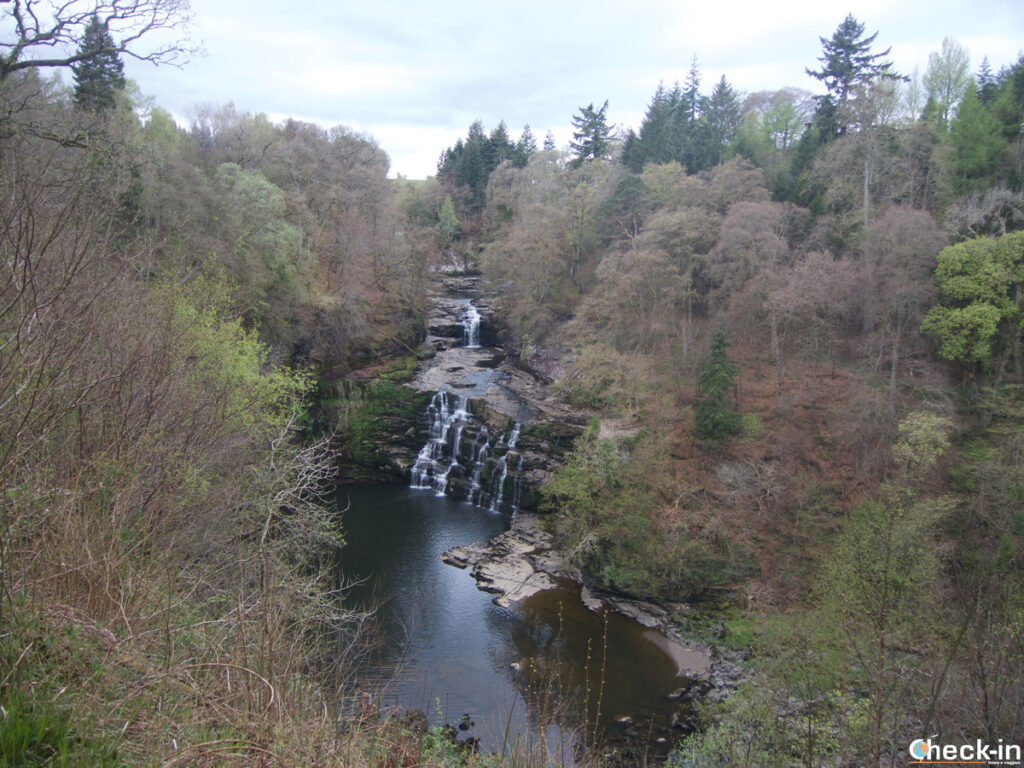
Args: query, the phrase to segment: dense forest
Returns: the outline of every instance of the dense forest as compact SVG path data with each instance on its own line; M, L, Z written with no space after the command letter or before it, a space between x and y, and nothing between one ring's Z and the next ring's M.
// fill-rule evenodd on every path
M724 703L706 708L703 724L668 760L680 766L897 765L912 739L1022 743L1024 729L1024 59L972 70L967 50L946 38L921 76L895 72L863 23L848 15L806 70L824 94L793 87L742 95L722 77L708 92L695 59L683 84L658 84L636 129L609 125L606 102L577 109L570 147L474 122L426 181L389 180L389 158L369 135L209 106L181 125L124 78L122 61L150 31L176 28L184 6L164 0L105 0L84 13L67 4L50 23L30 0L3 7L0 79L0 765L451 764L455 756L359 709L336 710L366 640L368 616L342 608L334 562L344 534L323 500L353 448L349 422L319 405L331 381L409 365L421 343L431 275L446 271L480 272L497 292L505 351L594 419L558 473L540 490L547 521L568 558L598 586L630 595L698 608L679 617L688 632L749 654L749 681ZM142 56L160 64L188 53L175 44Z

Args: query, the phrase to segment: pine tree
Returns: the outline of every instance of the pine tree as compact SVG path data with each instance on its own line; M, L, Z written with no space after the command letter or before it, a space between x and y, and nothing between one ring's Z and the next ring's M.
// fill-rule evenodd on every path
M579 167L585 162L603 157L607 154L610 144L611 127L607 124L606 115L609 101L605 101L600 109L595 109L593 103L581 108L579 114L573 116L572 123L574 128L573 139L570 143L570 148L577 157L569 164L573 167Z
M662 83L659 83L640 127L636 142L630 153L630 168L636 172L640 172L646 163L665 164L674 159L672 136L672 105Z
M545 139L543 145L543 151L552 151L556 150L556 141L554 135L551 130L546 131Z
M515 151L515 145L511 142L505 122L501 120L498 126L492 130L489 139L489 145L485 153L487 174L491 173L502 161L513 159Z
M830 40L820 37L824 53L818 60L823 65L821 70L806 69L807 74L823 82L828 92L825 96L817 96L818 108L815 121L825 137L833 137L843 134L847 129L845 113L847 102L855 96L857 88L867 85L877 78L899 79L900 75L890 72L891 63L878 61L890 53L889 48L879 53L871 53L870 49L878 33L863 38L865 25L859 22L850 13L838 27Z
M529 125L526 124L516 144L513 159L513 164L517 167L525 167L531 156L537 152L537 144Z
M696 122L701 112L701 108L703 99L700 93L700 87L701 77L698 62L696 56L692 56L691 67L688 73L683 94L683 102L685 106L687 121L691 123Z
M995 76L993 73L987 55L983 59L976 77L977 93L978 100L986 107L992 104L998 93L998 84Z
M115 50L115 44L106 26L94 14L85 29L77 54L81 59L71 66L76 84L75 89L75 101L82 108L97 112L113 107L115 103L115 93L125 87L123 64Z
M714 167L722 162L726 148L735 138L741 122L740 107L735 93L723 75L706 101L703 117L706 125L704 155L707 167Z
M741 416L732 408L731 395L737 370L728 360L726 350L729 345L727 329L723 321L719 326L713 337L708 358L700 372L698 382L699 390L704 396L696 411L696 434L700 439L716 444L739 432L741 428Z

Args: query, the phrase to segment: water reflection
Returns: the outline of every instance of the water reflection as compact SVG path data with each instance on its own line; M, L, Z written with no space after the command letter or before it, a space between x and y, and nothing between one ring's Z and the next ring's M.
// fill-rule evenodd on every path
M452 547L488 539L509 528L509 518L423 491L395 486L346 487L343 492L352 503L344 518L346 544L341 564L346 577L366 580L348 596L354 607L382 599L378 617L383 637L382 647L365 674L379 688L382 705L424 710L432 724L456 721L467 712L474 726L459 735L478 737L484 750L500 751L514 739L530 739L544 731L548 750L569 750L574 735L585 741L632 738L649 746L670 734L674 705L667 695L679 685L672 660L644 635L645 629L616 614L592 614L581 604L575 584L538 594L509 609L494 605L491 596L478 590L469 573L441 563L441 554ZM549 727L552 722L562 723L566 730Z

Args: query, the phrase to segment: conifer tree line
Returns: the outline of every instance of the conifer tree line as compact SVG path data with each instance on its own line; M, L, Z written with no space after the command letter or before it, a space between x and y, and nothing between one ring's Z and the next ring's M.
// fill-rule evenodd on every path
M571 167L599 158L613 155L633 173L639 174L647 164L679 163L690 175L709 170L731 158L742 157L764 170L774 200L796 203L820 214L836 208L821 179L824 166L846 173L841 163L856 163L864 190L860 202L861 219L871 216L872 197L884 196L933 213L948 206L963 207L965 198L996 187L1019 191L1024 183L1024 161L1020 126L1024 109L1024 59L994 70L986 57L972 76L966 49L949 37L929 57L925 73L897 73L887 59L891 49L876 50L877 33L867 34L865 24L848 14L829 38L821 37L822 52L815 67L806 67L807 76L826 87L821 96L796 87L746 94L738 93L723 75L708 92L702 89L702 73L695 57L682 84L659 83L638 128L612 126L607 123L607 101L597 110L592 102L572 116L573 136L568 148ZM481 210L487 178L504 159L522 168L537 145L530 134L512 143L503 122L488 136L479 120L471 126L468 137L441 153L437 178L471 191L471 214ZM908 180L904 189L883 189L886 173L897 165Z

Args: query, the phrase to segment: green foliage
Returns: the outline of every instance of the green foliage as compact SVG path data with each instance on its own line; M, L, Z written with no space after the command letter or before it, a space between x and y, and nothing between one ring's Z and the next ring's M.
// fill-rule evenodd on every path
M830 39L820 38L824 54L818 59L822 66L820 70L806 69L807 74L824 83L828 94L818 98L818 107L815 120L821 130L829 137L837 136L847 131L852 116L847 114L846 105L861 90L877 79L895 79L899 77L890 71L891 64L880 60L888 55L890 48L875 54L870 52L877 33L864 37L865 26L849 14L837 28Z
M908 414L898 425L898 438L894 444L892 453L894 461L903 466L906 477L917 476L931 469L949 446L949 433L952 427L952 422L949 418L921 411Z
M396 382L401 380L407 372L405 368L394 368L394 375L388 375L368 384L352 383L348 385L344 396L332 403L335 427L344 439L347 452L356 468L371 473L379 467L382 458L376 448L389 434L393 433L396 424L405 426L399 431L404 431L416 423L429 396L415 391Z
M757 564L739 543L703 540L693 535L685 524L686 510L675 510L671 515L663 515L660 483L666 482L667 465L664 435L645 434L629 441L630 451L612 441L597 439L595 430L589 430L576 441L576 447L564 465L541 490L545 500L543 508L554 513L554 527L572 564L583 568L608 589L638 596L668 600L692 599L757 572Z
M75 766L86 768L122 765L114 749L93 737L81 737L69 722L68 713L44 701L28 703L17 697L5 699L2 704L3 716L0 720L0 768L16 768L38 766L53 766L64 768Z
M445 196L445 199L439 214L439 240L443 248L449 248L455 240L459 233L460 227L455 211L454 205L450 194Z
M952 473L953 485L965 500L956 521L959 558L964 564L964 579L969 582L998 584L1010 592L1019 591L1024 580L1024 503L1024 465L1019 458L1024 455L1024 392L1019 386L983 390L976 403L979 427L960 446L959 458Z
M712 339L709 356L700 373L698 382L700 391L704 396L696 411L695 418L697 436L704 440L716 444L738 433L742 428L742 417L733 410L731 401L736 369L728 360L726 350L729 345L727 328L721 323Z
M978 101L976 84L972 80L968 84L950 125L950 158L954 190L961 194L973 192L990 185L993 181L1006 147L1006 141L1001 134L998 119Z
M594 408L616 414L628 414L636 411L639 405L638 382L626 356L603 344L598 343L584 346L574 364L572 374L563 378L559 383L560 394L573 404L588 408Z
M230 315L227 284L216 279L198 277L185 285L170 282L158 290L172 306L172 320L181 357L185 361L188 383L199 394L217 398L219 417L228 427L254 431L281 429L292 416L312 387L311 380L306 376L283 367L268 365L268 349L255 332L244 328L240 321Z
M536 151L536 141L526 125L518 142L512 143L503 120L488 137L480 120L471 123L466 140L458 139L456 144L442 152L437 165L438 179L443 182L447 181L465 190L463 209L468 214L476 214L484 207L488 182L493 172L506 160L515 167L524 167Z
M936 275L940 289L940 303L931 309L922 324L922 330L939 338L941 357L959 362L970 368L999 374L1011 354L1015 355L1018 369L1020 365L1020 340L1024 318L1022 291L1024 287L1024 232L1005 234L998 239L976 238L947 247L939 254Z
M762 436L764 431L764 426L763 421L759 415L751 413L746 413L741 415L741 421L742 431L745 436L757 440Z
M611 440L598 440L595 436L577 441L576 448L570 455L566 463L541 490L548 507L564 513L574 518L591 519L600 509L600 504L609 492L619 486L624 459Z

